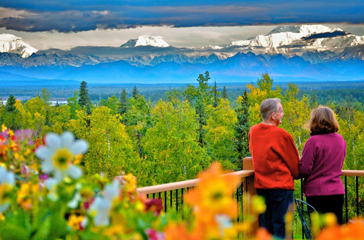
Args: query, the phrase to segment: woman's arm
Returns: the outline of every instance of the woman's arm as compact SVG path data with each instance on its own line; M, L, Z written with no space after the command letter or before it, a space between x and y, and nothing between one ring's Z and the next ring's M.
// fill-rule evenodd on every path
M301 162L300 167L300 171L301 177L306 177L311 174L316 156L316 147L314 141L313 142L312 138L309 138L304 147L300 161Z

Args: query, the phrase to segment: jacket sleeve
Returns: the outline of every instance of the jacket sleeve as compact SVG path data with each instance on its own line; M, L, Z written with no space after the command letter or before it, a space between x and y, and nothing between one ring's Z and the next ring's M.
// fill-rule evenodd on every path
M314 142L313 140L312 142L312 138L309 138L304 147L302 154L300 168L300 175L301 173L302 177L306 177L310 175L312 171L313 168L316 155L316 148Z
M300 174L299 169L299 154L292 137L287 133L284 137L283 144L281 150L281 156L291 173L294 179L299 179Z

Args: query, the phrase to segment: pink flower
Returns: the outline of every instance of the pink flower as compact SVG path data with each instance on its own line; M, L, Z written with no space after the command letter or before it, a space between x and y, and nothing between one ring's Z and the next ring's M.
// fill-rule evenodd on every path
M151 211L156 215L154 216L158 216L163 208L162 201L161 199L150 199L150 200L145 202L145 210L147 211Z
M159 232L152 229L146 229L145 232L147 234L148 238L148 240L164 240L165 238L165 236L163 232Z

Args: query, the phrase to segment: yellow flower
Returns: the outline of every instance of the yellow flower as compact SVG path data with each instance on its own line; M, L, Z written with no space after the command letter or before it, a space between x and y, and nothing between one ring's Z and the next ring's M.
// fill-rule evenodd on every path
M27 183L23 183L20 187L20 188L17 194L17 203L23 207L27 210L30 210L32 205L32 196L39 192L39 185L37 184Z
M136 177L132 174L130 173L128 174L124 176L123 176L126 181L125 186L128 192L132 193L136 191L136 187L137 183Z
M71 227L72 229L76 230L80 230L82 229L81 224L84 219L84 216L79 216L72 214L69 219L67 223L67 225Z
M8 133L10 137L14 136L14 132L10 129L9 128Z
M123 225L119 224L112 224L111 227L105 229L104 232L105 235L110 237L117 236L123 233L124 228Z
M4 125L6 124L2 124L2 132L5 132L7 129L8 128Z
M10 200L9 195L9 194L12 190L13 188L10 184L4 183L5 184L0 184L0 205L3 204L4 204Z
M79 154L77 155L76 155L73 163L77 165L81 163L83 156L83 154Z
M334 225L337 224L337 219L335 215L336 214L330 213L326 213L324 216L324 220L325 226L328 226L329 227Z
M53 163L56 168L63 170L67 169L69 164L71 164L73 159L73 155L68 149L64 148L62 149L60 149L56 150L56 151L52 158Z
M266 208L265 201L263 197L257 195L253 195L251 199L252 206L252 212L256 214L260 214L265 212Z

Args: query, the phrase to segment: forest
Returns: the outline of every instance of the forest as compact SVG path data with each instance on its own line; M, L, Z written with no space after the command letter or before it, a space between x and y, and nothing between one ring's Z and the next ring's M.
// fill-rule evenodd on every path
M67 105L50 105L51 92L44 87L40 94L25 101L21 101L10 94L5 104L0 105L0 124L12 129L32 129L39 138L49 132L60 133L67 131L74 133L76 138L88 140L90 146L82 161L84 172L88 175L101 172L110 178L125 173L132 173L137 177L139 186L147 186L196 178L197 174L207 167L214 161L220 162L225 169L238 170L242 168L242 158L249 156L248 133L251 126L261 122L259 108L261 101L267 98L277 97L281 99L284 111L283 122L280 126L291 134L300 153L310 135L307 126L311 110L320 105L330 106L335 112L340 126L339 133L343 136L347 144L347 152L344 169L362 169L364 158L364 114L363 83L353 83L354 87L348 88L348 84L338 83L336 88L329 88L321 83L316 86L304 84L300 90L297 84L275 84L273 79L266 73L261 75L256 82L248 84L244 87L238 88L227 85L222 87L213 82L208 71L197 77L196 83L174 88L164 87L145 96L139 88L130 86L117 94L106 98L90 94L87 82L82 82L80 88L74 92L72 97L67 98ZM363 211L364 202L359 203Z

